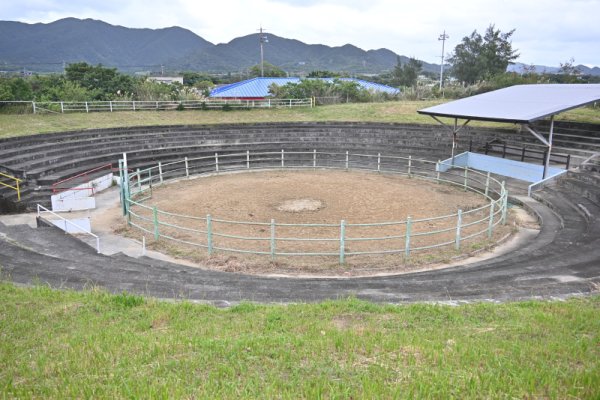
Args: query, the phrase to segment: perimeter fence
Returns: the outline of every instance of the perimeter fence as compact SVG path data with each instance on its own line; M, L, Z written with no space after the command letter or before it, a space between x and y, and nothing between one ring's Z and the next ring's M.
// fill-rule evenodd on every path
M356 154L347 152L297 151L216 153L214 156L184 159L133 171L127 169L126 154L119 164L121 187L121 202L128 224L151 236L156 240L168 240L202 249L210 256L216 252L229 252L268 256L273 259L282 256L311 256L336 257L342 265L348 256L399 254L409 258L412 253L446 247L460 250L466 241L491 240L495 227L506 222L508 194L504 183L487 174L467 168L455 167L445 172L440 171L440 163L416 158L373 154ZM288 223L275 221L241 221L221 219L210 214L196 215L185 215L173 213L145 204L152 196L153 188L171 181L199 176L240 171L273 170L317 170L328 169L370 171L375 173L396 174L429 181L441 185L449 185L482 195L482 205L471 209L459 210L451 214L418 219L409 217L399 221L368 221L354 224L344 220L327 223Z
M225 110L229 109L280 108L314 107L315 103L313 98L299 99L260 99L250 100L242 99L214 99L210 98L202 100L162 101L90 101L78 102L56 101L0 101L0 112L18 114L63 113L80 113L103 112L134 111L186 110L208 110L212 109Z

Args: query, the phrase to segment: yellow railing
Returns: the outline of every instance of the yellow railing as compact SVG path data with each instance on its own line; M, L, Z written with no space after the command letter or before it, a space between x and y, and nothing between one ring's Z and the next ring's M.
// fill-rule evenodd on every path
M10 188L16 191L18 200L19 201L21 200L19 182L20 184L21 180L15 177L0 172L0 176L3 177L14 180L15 182L15 186L12 186L6 183L0 181L0 185Z

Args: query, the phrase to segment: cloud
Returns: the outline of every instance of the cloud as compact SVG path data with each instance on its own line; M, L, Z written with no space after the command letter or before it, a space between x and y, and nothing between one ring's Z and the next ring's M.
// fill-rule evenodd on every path
M554 65L573 57L579 63L600 65L600 24L596 23L600 11L600 0L527 0L463 0L459 2L440 0L405 2L393 0L255 0L251 2L239 0L200 2L196 0L103 0L81 0L76 2L53 0L22 0L18 2L5 1L0 4L0 14L6 19L27 22L47 22L66 17L89 18L100 19L112 24L134 27L160 28L177 25L191 30L212 43L227 42L236 37L256 32L260 24L273 34L306 42L338 46L350 43L367 50L386 47L402 55L414 56L429 62L439 62L441 44L437 39L444 29L450 37L446 44L447 53L451 51L461 39L476 30L482 33L491 23L504 32L514 29L513 45L521 52L521 62Z

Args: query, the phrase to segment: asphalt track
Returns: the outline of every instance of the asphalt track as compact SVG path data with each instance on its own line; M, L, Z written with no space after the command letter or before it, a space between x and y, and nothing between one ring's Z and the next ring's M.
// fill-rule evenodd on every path
M0 272L3 278L18 284L47 284L53 287L78 289L101 287L116 293L124 291L165 299L183 299L207 302L222 306L244 301L271 303L309 302L351 297L378 302L399 303L420 301L443 302L488 301L506 301L527 299L558 298L588 294L600 290L600 224L597 219L584 216L557 192L549 192L545 194L552 209L541 203L525 198L520 199L528 210L541 220L541 230L535 239L524 242L510 252L488 260L437 270L402 275L353 278L311 278L267 277L205 270L146 257L135 258L122 254L107 255L97 254L93 248L53 228L33 228L27 225L0 225Z

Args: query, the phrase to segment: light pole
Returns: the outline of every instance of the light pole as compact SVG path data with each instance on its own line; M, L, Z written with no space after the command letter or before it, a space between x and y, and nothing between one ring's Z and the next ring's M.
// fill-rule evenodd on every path
M261 77L264 77L264 54L263 45L264 43L268 43L268 39L266 35L262 32L264 32L262 26L261 26L259 30L260 53L261 69Z
M442 41L442 51L441 58L440 79L440 91L442 90L443 84L443 80L444 62L445 42L449 37L450 36L445 33L445 29L443 33L437 39Z

